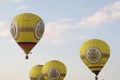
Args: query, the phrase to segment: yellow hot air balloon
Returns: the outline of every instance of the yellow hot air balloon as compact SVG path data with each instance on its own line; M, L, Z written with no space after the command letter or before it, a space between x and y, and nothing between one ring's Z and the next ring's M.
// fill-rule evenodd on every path
M28 55L33 48L41 38L43 36L44 30L44 23L42 19L38 16L34 14L30 13L22 13L24 14L20 14L14 17L11 24L10 30L12 35L14 39L23 50L24 51L26 55L26 59L28 59Z
M57 60L53 60L49 61L43 66L42 71L43 75L45 79L46 80L63 80L66 75L66 70L67 72L65 65L61 62Z
M35 65L37 66L32 67L29 74L30 76L30 80L45 80L42 74L42 69L43 65Z
M82 46L80 48L80 56L82 60L91 71L95 74L96 74L95 80L96 78L96 80L99 78L97 76L108 60L110 55L110 49L107 43L101 40L97 39L92 39L90 40L89 40L82 44Z

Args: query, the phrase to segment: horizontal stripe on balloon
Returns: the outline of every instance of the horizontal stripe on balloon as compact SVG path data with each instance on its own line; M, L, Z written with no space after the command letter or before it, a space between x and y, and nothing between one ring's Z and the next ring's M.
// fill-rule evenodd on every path
M109 58L110 55L108 54L103 53L101 56L103 58ZM81 58L82 59L86 59L86 55L82 55Z
M32 48L36 45L36 43L30 42L18 42L19 46L23 49L26 54L28 54Z
M19 44L36 44L38 42L16 42Z
M21 46L35 46L37 44L23 44L19 43L21 44L17 43Z
M103 68L103 66L90 66L92 67L88 67L91 68Z
M26 26L25 26L23 27L18 28L18 31L21 32L34 32L35 30L35 28L33 27L28 26L30 27Z

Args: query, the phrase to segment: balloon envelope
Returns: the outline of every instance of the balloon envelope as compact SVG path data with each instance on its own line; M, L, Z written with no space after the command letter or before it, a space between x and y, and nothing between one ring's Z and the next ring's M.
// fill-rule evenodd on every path
M108 60L110 55L110 49L107 43L101 40L97 39L93 39L89 40L83 43L81 47L80 48L80 56L82 60L91 71L97 75L98 75L101 70L104 66Z
M14 17L11 24L10 30L12 35L14 39L23 50L27 56L25 57L28 58L28 55L33 48L41 38L44 32L44 23L40 17L34 14L30 13L22 13L24 14L20 14Z
M32 67L29 74L30 78L30 80L44 80L44 78L42 74L42 69L43 65L37 65L33 67Z
M42 71L43 75L45 79L46 80L63 80L66 75L66 70L67 72L65 65L61 62L56 60L53 60L49 61L43 66Z

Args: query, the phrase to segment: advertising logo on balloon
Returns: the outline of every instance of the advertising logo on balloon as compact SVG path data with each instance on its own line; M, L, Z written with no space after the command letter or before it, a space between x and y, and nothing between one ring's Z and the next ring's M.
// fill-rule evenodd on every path
M50 79L51 80L58 80L60 76L60 73L58 69L56 68L51 68L48 72L48 76Z
M87 60L91 63L98 63L100 61L101 57L101 53L99 49L94 47L90 48L87 50L86 56Z
M10 29L12 35L15 40L18 36L18 30L17 25L15 21L12 21Z
M38 40L42 37L44 30L44 25L43 21L39 21L36 26L35 29L35 36Z

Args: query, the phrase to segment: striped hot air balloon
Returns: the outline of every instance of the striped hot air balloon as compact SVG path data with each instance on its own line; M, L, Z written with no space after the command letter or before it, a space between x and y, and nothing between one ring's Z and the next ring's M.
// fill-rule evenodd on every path
M94 78L97 80L98 79L97 76L104 66L108 60L110 55L110 49L107 43L102 40L96 39L93 39L89 40L83 43L81 47L80 48L80 56L82 60L89 69L94 73L95 73L96 77Z
M11 24L10 30L12 35L14 39L23 50L24 51L26 55L26 59L28 59L28 55L35 45L36 45L43 35L44 31L44 23L42 19L38 16L34 14L30 13L22 13L24 14L20 14L14 17Z

